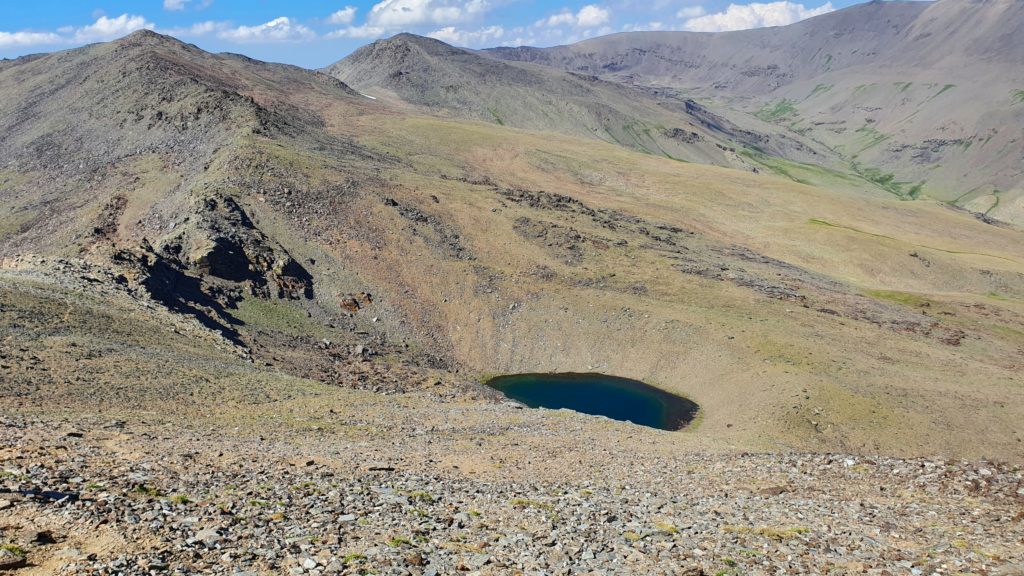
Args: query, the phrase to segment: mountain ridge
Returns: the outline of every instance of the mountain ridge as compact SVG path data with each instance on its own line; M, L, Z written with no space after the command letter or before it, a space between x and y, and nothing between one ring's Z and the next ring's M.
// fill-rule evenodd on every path
M529 64L507 63L484 57L481 53L453 47L438 40L403 33L368 45L322 71L378 98L408 103L418 110L531 130L550 131L602 140L657 155L688 161L750 169L754 167L741 150L746 147L797 162L818 162L828 167L830 161L818 146L796 134L786 133L747 115L735 115L688 100L669 99L614 82L606 82L591 75L559 71Z
M1024 222L1024 144L1011 128L1024 122L1024 109L1013 98L1024 87L1024 73L1014 63L1024 59L1024 48L1010 40L1024 29L1024 5L1004 0L953 1L932 2L869 2L781 27L718 33L660 32L623 33L554 48L497 48L483 51L496 59L539 63L553 68L595 74L606 79L652 90L675 90L683 97L710 99L718 107L738 109L803 135L838 153L853 171L901 196L927 195L1016 223Z

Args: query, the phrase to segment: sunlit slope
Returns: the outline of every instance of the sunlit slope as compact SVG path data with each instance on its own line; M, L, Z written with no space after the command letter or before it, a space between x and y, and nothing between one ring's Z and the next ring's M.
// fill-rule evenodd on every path
M422 337L433 338L467 368L479 374L514 371L603 371L641 378L689 396L704 406L704 419L694 434L735 446L825 448L911 453L1008 454L1020 449L1012 426L1024 407L1018 396L1024 330L1022 236L1019 230L989 225L940 204L878 200L715 167L683 165L588 141L416 117L366 116L345 123L344 131L364 145L403 160L383 173L386 202L372 201L365 207L366 224L381 232L370 242L349 236L336 250L401 298L404 317ZM437 221L452 229L439 235Z
M199 399L209 386L307 384L398 390L442 380L473 391L464 381L512 371L598 371L638 378L690 397L703 408L697 424L671 441L714 449L788 449L1021 458L1018 423L1024 413L1020 384L1024 330L1024 234L1017 227L992 225L944 204L863 194L852 180L816 188L773 176L679 162L596 140L413 114L404 106L370 100L319 73L212 54L143 32L116 43L17 61L0 70L10 96L0 115L5 160L0 188L0 265L18 270L0 278L8 334L44 362L45 372L21 351L11 354L32 378L16 389L37 402L87 393L142 405L179 377L164 367L189 358L186 383ZM103 354L84 381L72 380L78 344ZM93 80L50 91L38 83L41 74L78 74ZM168 317L182 322L176 337L151 329ZM71 327L45 308L75 306ZM101 114L113 91L128 113ZM118 303L103 320L89 321L105 299ZM114 345L103 334L123 323ZM83 268L54 257L88 261Z
M1014 0L940 0L933 2L865 2L786 26L708 34L688 32L640 32L616 34L552 48L496 48L487 52L497 58L535 63L667 92L673 89L682 97L698 98L715 108L742 111L822 145L847 162L850 170L896 196L933 198L1016 223L1024 222L1024 191L1021 187L1024 145L1019 132L1024 118L1024 76L1020 65L1024 52L1018 38L1024 25L1024 4ZM764 168L801 180L784 167L765 162Z

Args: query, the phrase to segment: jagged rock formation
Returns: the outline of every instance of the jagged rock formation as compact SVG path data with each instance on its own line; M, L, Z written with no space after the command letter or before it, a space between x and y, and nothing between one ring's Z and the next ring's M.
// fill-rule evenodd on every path
M314 130L319 120L314 114L300 113L283 101L284 88L300 82L335 98L359 98L343 84L290 67L263 64L236 56L215 56L167 37L143 30L116 42L8 63L3 70L5 93L0 128L6 136L0 145L1 173L8 177L3 190L5 220L16 224L0 238L0 255L26 251L105 256L148 246L133 259L164 278L181 277L168 288L154 290L167 300L179 299L186 273L201 291L221 296L240 291L265 298L313 298L312 276L284 248L259 229L243 206L245 191L238 185L253 184L250 172L236 167L240 159L251 156L242 143Z

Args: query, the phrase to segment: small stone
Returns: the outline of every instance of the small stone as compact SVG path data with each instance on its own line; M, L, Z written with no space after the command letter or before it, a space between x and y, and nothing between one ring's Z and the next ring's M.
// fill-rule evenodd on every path
M216 529L211 528L198 531L195 536L196 540L203 542L206 546L211 547L215 546L221 542L223 538Z
M464 568L468 570L479 570L488 563L491 559L490 555L486 554L473 554L463 559L461 563Z
M32 531L26 535L26 540L35 545L46 545L55 544L57 541L52 532L46 530L41 531Z

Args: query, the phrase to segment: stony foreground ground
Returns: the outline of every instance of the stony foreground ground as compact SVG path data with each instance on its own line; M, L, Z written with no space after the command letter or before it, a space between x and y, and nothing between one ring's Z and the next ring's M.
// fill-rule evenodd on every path
M452 466L378 464L374 459L377 447L344 439L308 442L198 427L183 429L118 421L101 423L10 416L0 422L0 537L5 545L0 557L17 574L382 574L395 575L472 574L1019 574L1024 568L1024 475L1017 468L999 464L867 458L837 455L747 455L693 454L635 459L631 449L600 456L606 472L590 480L575 480L569 462L510 461L507 471L479 474Z

